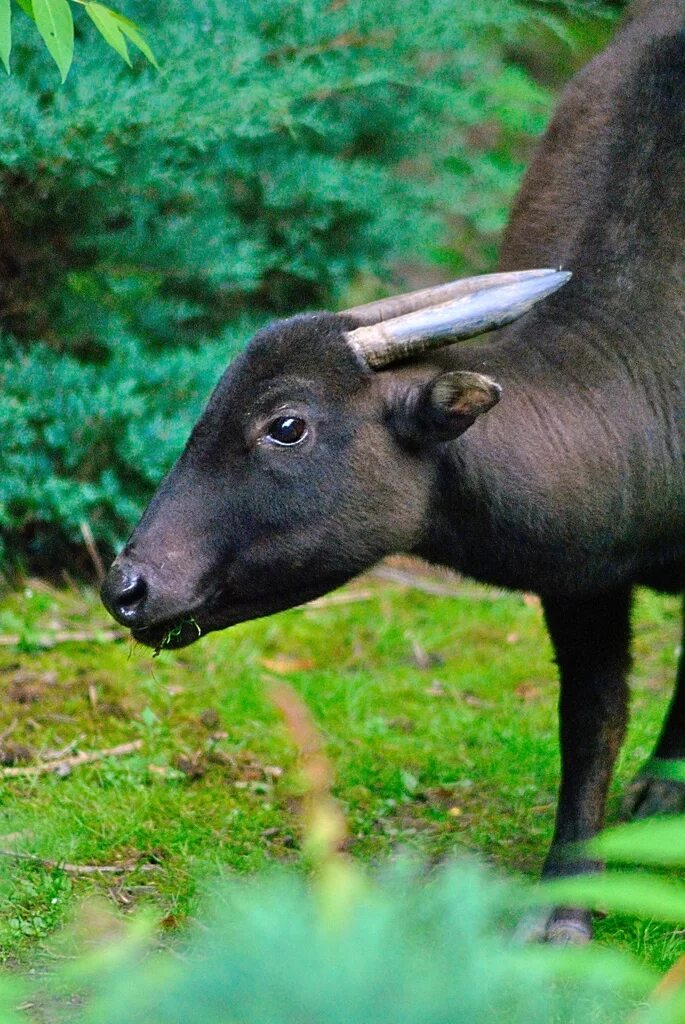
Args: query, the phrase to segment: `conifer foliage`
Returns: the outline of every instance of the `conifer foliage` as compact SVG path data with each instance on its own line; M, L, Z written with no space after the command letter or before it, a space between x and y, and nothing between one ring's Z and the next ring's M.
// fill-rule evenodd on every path
M29 17L14 12L11 76L0 81L0 535L5 554L62 563L84 520L108 549L121 542L162 474L176 454L220 370L259 322L309 308L334 308L360 282L383 281L394 262L443 258L458 230L468 234L472 265L482 270L521 170L520 142L544 128L551 97L513 57L532 35L557 40L566 31L561 4L458 0L197 0L141 0L128 9L153 47L161 72L132 48L130 68L98 38L91 18L77 18L74 64L63 87Z

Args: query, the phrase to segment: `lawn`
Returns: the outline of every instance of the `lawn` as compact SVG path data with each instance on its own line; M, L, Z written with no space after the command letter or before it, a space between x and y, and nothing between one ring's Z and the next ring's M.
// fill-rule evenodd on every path
M149 904L169 930L193 914L204 885L220 871L253 871L274 861L299 863L301 785L290 740L268 697L272 680L287 680L306 701L322 733L337 778L335 790L348 818L350 854L372 864L408 847L432 861L462 849L474 850L503 870L536 875L551 835L558 770L555 671L538 601L433 576L420 579L420 589L372 575L315 604L207 637L190 649L158 656L107 633L112 627L93 592L73 586L60 591L33 580L0 601L0 671L6 695L0 716L0 758L4 764L0 803L0 953L5 962L35 963L51 959L50 935L84 895L99 889L126 911ZM632 721L611 797L610 819L617 819L622 788L650 752L673 682L679 641L679 602L644 592L636 602ZM685 950L685 942L670 928L613 918L598 924L599 941L630 948L662 970ZM31 768L50 756L63 761L80 752L106 749L132 743L133 751L47 774L13 775L8 769ZM69 872L32 859L71 864ZM110 873L88 873L91 865L107 866Z

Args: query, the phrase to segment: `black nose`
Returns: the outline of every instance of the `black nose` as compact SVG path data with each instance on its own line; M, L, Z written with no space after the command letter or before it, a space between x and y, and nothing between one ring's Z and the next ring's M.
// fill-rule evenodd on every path
M115 564L110 571L102 587L101 594L103 602L110 613L121 623L128 626L134 625L140 620L148 593L148 586L143 575L130 566L119 566Z

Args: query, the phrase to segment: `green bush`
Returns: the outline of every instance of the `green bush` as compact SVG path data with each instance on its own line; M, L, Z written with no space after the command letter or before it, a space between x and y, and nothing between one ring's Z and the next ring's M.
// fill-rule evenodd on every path
M58 1001L48 1018L75 1024L266 1024L501 1024L616 1024L628 1021L637 1000L643 998L659 979L629 956L598 948L558 949L512 942L513 925L527 891L493 878L474 862L462 861L427 876L407 863L398 863L374 879L342 865L313 886L291 872L272 873L250 880L234 880L211 893L212 910L184 941L154 955L154 931L142 921L113 941L118 928L109 915L92 907L80 934L90 940L91 955L70 969L66 990L80 994L80 1014L71 999L60 1016ZM665 1009L663 1016L644 1014L640 1022L674 1020ZM64 944L57 949L61 956L74 953L74 945Z
M327 4L304 0L181 2L144 0L132 10L160 57L161 75L139 57L131 71L105 47L86 18L75 27L94 36L78 47L67 85L55 90L55 68L23 14L15 18L11 77L0 84L0 423L0 541L7 555L64 563L66 546L79 540L79 522L88 520L97 538L111 549L123 540L164 468L170 464L219 371L256 324L268 318L312 307L335 307L350 290L373 290L395 262L432 258L484 268L522 168L521 144L544 127L551 96L526 70L523 56L532 45L572 45L574 24L598 24L594 4L471 3L442 0L356 0ZM458 233L463 256L456 260L447 243ZM561 18L572 7L577 21Z
M631 956L594 945L582 948L541 945L523 941L520 916L536 906L545 914L556 899L681 925L685 917L685 887L663 875L663 869L685 864L683 819L665 819L621 827L598 839L592 852L605 857L611 865L606 874L578 877L537 885L498 877L466 857L428 871L404 858L374 874L318 846L318 868L310 881L292 869L275 869L250 879L234 878L210 889L204 921L161 943L153 921L141 915L125 925L98 903L85 908L75 928L59 937L52 953L70 966L32 981L27 1005L40 1008L43 1019L68 1024L272 1024L462 1024L680 1024L685 1014L682 959L662 978ZM0 1021L13 1021L1 1009L18 996L4 975L0 980ZM635 870L641 863L658 871Z

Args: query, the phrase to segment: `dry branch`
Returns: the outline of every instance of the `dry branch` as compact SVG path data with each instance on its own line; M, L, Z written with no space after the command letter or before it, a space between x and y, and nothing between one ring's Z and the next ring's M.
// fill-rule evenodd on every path
M89 523L85 520L80 522L80 528L84 543L96 573L96 578L100 584L104 581L106 574L105 568L97 548L94 536Z
M434 596L443 596L464 599L494 601L501 599L505 592L501 590L488 590L443 583L426 575L412 571L398 568L388 564L381 564L370 571L369 575L384 580L424 592Z
M52 773L59 773L86 764L102 760L109 757L120 757L140 750L143 745L142 739L121 744L114 747L95 751L84 751L65 758L28 766L14 766L0 769L0 777L29 777Z
M114 865L74 864L57 860L42 858L36 855L4 849L0 849L0 856L10 859L27 861L39 864L49 870L59 869L68 874L77 875L92 875L96 874L117 875L122 875L138 870L147 872L159 870L159 865L147 863L141 864L130 862L126 864Z
M72 642L83 642L106 643L126 638L129 634L125 630L105 629L87 631L74 631L62 630L47 634L42 634L35 640L35 646L42 648L51 648L60 644ZM19 646L24 638L18 634L5 634L0 637L0 646Z
M304 605L298 606L299 610L313 610L354 603L370 600L379 596L379 592L370 590L359 590L351 589L345 591L318 598L311 601Z

